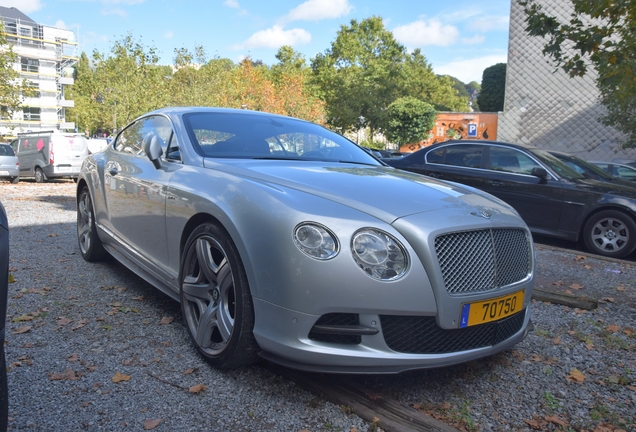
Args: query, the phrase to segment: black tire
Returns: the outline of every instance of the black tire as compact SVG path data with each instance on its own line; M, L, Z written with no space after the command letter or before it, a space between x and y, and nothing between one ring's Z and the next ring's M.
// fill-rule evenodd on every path
M47 181L47 178L40 167L36 167L34 171L34 173L35 181L38 183L42 183Z
M0 346L0 431L6 431L8 426L8 392L7 375L5 355L4 350L4 346Z
M240 257L230 237L222 228L210 223L205 223L196 228L188 238L181 261L180 278L181 284L180 297L184 322L193 343L200 354L212 365L219 368L232 368L247 365L257 361L259 348L253 335L254 315L252 300L246 275Z
M12 184L18 184L19 182L19 177L14 177L10 180Z
M623 212L615 210L604 210L592 216L585 225L583 235L586 246L592 253L609 257L618 258L622 258L630 254L636 248L636 224L633 219Z
M92 201L87 186L81 190L77 203L77 221L78 243L82 257L87 261L92 262L102 260L107 256L107 252L104 248L101 241L98 236L95 224L94 211L92 205Z

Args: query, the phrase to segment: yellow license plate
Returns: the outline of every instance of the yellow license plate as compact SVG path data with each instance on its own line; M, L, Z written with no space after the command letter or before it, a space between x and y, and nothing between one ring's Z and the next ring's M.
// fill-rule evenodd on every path
M478 302L463 304L461 313L460 328L472 326L497 320L515 314L523 309L524 291L520 291L509 295Z

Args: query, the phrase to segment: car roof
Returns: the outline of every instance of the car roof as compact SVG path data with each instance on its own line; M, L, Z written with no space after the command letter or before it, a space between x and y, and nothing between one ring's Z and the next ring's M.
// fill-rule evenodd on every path
M476 144L501 145L508 146L514 148L531 151L534 150L539 150L539 148L522 144L518 144L501 141L489 140L474 140L463 139L459 140L450 140L433 144L433 145L425 147L417 151L428 151L435 148L445 145L452 144Z

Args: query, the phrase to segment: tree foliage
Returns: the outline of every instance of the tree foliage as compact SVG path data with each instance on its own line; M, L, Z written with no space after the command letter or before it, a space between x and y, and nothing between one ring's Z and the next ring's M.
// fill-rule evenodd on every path
M320 90L320 95L326 103L327 124L341 132L352 131L362 128L369 128L372 137L375 132L387 130L387 107L400 97L411 96L431 103L441 109L460 110L469 108L467 98L459 97L451 80L446 77L437 77L421 52L417 50L409 55L404 47L396 41L391 32L386 29L380 17L373 17L360 21L352 20L348 26L342 25L328 51L323 54L318 54L312 61L313 81Z
M636 0L571 0L574 8L569 21L562 21L546 13L541 5L532 0L520 1L526 14L527 31L530 35L544 37L548 39L544 46L543 53L554 61L558 67L562 69L572 77L586 75L592 68L597 74L596 80L602 104L607 108L607 114L600 119L605 124L613 127L627 135L624 147L636 147Z
M436 116L437 112L432 105L411 96L407 96L398 99L389 105L387 112L388 120L386 130L387 139L402 146L411 143L417 143L427 138L430 131L434 126Z
M173 67L159 65L155 48L146 46L129 35L115 42L110 52L106 55L95 50L90 61L84 52L76 65L76 81L74 86L69 87L68 94L75 102L75 107L69 111L69 116L77 118L82 129L92 134L96 131L110 131L124 126L133 119L146 112L167 106L213 106L259 110L293 116L320 123L324 122L324 103L317 96L315 90L309 83L311 72L302 56L289 47L282 47L277 56L280 63L270 68L261 62L247 58L238 64L223 58L208 58L203 46L196 46L193 52L185 48L175 50Z
M487 112L498 112L503 110L505 93L506 69L506 63L499 63L484 69L482 78L481 91L477 99L477 103L480 111Z

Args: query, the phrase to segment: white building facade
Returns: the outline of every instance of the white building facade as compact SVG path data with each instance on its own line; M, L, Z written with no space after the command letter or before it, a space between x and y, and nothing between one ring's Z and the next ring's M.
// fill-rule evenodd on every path
M18 133L31 131L54 130L70 131L75 130L75 122L66 122L66 108L74 106L74 101L65 99L65 87L73 84L73 67L78 59L78 45L76 36L73 31L38 24L16 8L0 7L0 18L3 22L7 41L11 45L18 58L14 68L35 92L35 97L22 98L22 109L15 112L12 118L0 120L0 136L14 136Z

